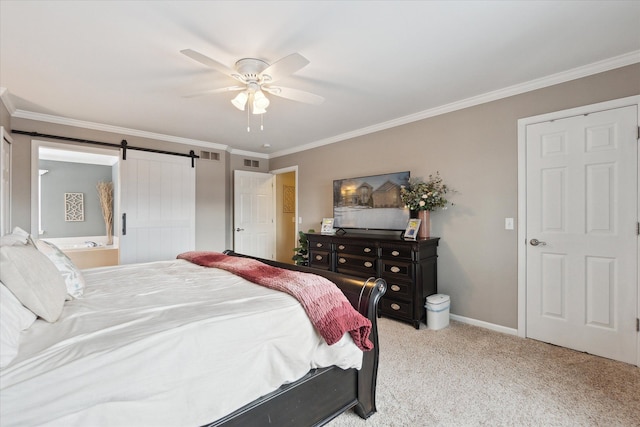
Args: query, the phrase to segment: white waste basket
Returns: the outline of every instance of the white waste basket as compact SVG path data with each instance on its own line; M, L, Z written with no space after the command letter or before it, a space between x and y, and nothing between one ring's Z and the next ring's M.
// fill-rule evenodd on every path
M427 297L425 306L427 313L427 325L429 329L436 330L443 329L449 325L449 320L450 298L448 295L440 294L435 294Z

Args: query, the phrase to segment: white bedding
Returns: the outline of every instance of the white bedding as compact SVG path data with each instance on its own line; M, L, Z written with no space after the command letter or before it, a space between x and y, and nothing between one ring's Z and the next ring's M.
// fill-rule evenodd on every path
M217 419L288 382L296 380L313 368L335 365L345 368L361 368L362 353L347 334L336 345L328 346L315 330L298 302L289 295L258 286L222 270L196 266L182 259L144 264L102 268L82 271L87 283L83 298L66 302L61 318L53 324L38 320L22 335L18 354L11 364L0 371L0 423L3 427L36 425L71 426L199 426Z

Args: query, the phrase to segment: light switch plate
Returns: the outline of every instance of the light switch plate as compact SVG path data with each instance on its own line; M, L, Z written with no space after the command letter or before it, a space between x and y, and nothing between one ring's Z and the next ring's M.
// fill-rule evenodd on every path
M505 218L505 229L508 230L513 230L514 228L514 218Z

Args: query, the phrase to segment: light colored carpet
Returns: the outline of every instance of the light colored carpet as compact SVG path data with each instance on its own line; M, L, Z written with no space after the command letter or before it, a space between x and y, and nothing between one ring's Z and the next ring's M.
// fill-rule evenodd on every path
M380 360L376 402L378 412L365 421L350 411L329 422L329 427L408 426L640 426L640 369L634 366L527 339L500 333L454 321L445 329L433 331L422 325L420 330L416 330L410 325L381 317L379 321L380 341Z

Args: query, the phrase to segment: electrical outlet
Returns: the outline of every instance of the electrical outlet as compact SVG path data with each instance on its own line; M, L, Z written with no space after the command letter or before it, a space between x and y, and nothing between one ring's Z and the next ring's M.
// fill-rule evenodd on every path
M514 218L505 218L505 229L508 230L513 230L514 228Z

